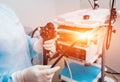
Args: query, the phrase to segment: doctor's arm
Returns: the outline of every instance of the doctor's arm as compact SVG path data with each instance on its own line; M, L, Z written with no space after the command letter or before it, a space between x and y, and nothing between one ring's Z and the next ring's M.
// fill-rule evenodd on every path
M40 54L42 54L43 50L43 47L47 50L51 51L50 52L51 57L56 51L56 49L55 42L56 38L48 40L43 43L43 40L41 36L38 40L38 38L32 38L28 36L27 35L28 39L28 43L30 51L30 57L33 58L37 55Z
M60 67L56 66L58 67L50 68L52 66L48 65L36 65L25 69L24 70L13 73L12 76L14 82L51 82L54 74L57 70L59 70ZM42 51L42 48L45 47L45 49L50 50L51 50L54 42L54 40L50 40L46 41L45 42L43 46L42 39L41 37L41 39L37 39L28 37L29 39L29 44L34 51L34 52L39 53L43 52ZM32 57L34 57L33 55Z

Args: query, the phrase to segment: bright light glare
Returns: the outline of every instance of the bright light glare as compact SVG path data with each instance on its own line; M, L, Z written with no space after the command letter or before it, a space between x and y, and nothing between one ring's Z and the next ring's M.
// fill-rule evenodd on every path
M78 39L83 40L88 39L89 35L88 33L79 33L78 37L77 35Z
M77 37L76 35L77 40L79 40L81 44L87 44L88 45L92 43L90 42L96 43L96 38L94 37L94 34L89 33L91 32L86 32L84 33L79 33ZM95 38L94 40L93 38L94 38ZM92 42L92 38L93 40Z

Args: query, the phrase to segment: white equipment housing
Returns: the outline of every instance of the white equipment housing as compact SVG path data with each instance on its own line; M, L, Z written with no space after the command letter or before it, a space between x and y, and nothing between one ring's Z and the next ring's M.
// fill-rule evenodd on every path
M107 9L95 9L97 10L89 9L80 9L80 10L72 12L67 13L59 16L54 21L58 28L57 27L57 32L59 37L57 41L58 46L57 49L58 50L64 51L65 49L71 45L74 41L79 39L79 41L69 50L68 51L65 55L70 58L87 63L92 63L99 57L102 52L102 48L103 42L105 36L107 23L108 22L109 14L109 10Z

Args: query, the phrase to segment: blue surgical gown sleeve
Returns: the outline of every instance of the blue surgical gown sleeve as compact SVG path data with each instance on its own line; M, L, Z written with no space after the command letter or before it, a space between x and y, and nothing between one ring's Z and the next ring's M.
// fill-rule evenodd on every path
M41 52L36 52L34 49L34 43L39 39L37 38L32 38L29 36L27 36L28 40L29 49L30 53L30 57L31 59L38 55L41 55L42 54L42 50Z
M24 29L19 20L15 14L10 8L5 6L6 5L0 4L0 82L12 82L11 74L17 71L19 71L31 66L32 66L31 62L31 58L32 58L37 55L37 54L33 48L33 45L36 40L37 39L32 39L28 36L25 33Z

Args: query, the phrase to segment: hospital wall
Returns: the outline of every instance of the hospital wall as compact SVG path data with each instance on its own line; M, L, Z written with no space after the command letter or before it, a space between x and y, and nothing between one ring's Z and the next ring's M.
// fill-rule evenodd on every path
M41 26L46 24L48 22L53 20L57 15L67 12L74 10L78 10L80 7L80 0L0 0L0 4L1 2L6 4L12 8L16 13L17 15L20 19L23 25L27 27L31 27L33 28L37 26Z
M120 11L117 17L117 19L114 25L113 29L116 30L116 33L113 33L112 35L110 47L107 51L106 56L106 65L109 66L109 67L117 72L120 72Z
M111 1L111 4L113 0L103 0L98 0L99 7L102 8L110 8L110 1ZM90 1L93 5L93 1L95 0L80 0L80 7L83 8L90 8L91 6L89 2ZM115 5L117 8L117 10L120 10L120 0L114 0L115 4Z

